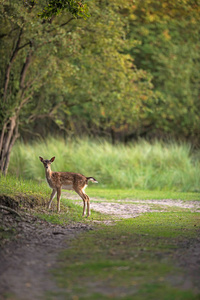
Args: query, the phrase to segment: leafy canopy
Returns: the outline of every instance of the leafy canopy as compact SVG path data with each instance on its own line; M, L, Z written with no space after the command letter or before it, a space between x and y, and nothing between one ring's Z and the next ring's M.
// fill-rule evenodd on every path
M84 3L84 0L50 0L49 2L48 0L48 5L45 7L44 8L42 13L40 14L41 18L46 18L48 19L59 14L64 11L67 11L71 13L74 18L80 18L87 19L89 16L88 7L86 3Z

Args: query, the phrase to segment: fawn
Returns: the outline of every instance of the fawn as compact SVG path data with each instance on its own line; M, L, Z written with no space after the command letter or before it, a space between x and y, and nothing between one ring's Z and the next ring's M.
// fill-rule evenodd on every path
M89 180L93 182L94 183L98 183L98 182L95 178L91 177L86 177L83 175L78 173L66 172L53 172L51 169L51 164L55 159L55 157L53 157L49 160L45 160L41 157L39 157L44 166L46 175L46 178L49 185L53 190L48 203L48 210L51 206L51 204L54 197L57 191L57 211L60 212L60 205L61 189L72 190L73 190L82 198L83 202L83 217L85 214L85 205L87 202L87 218L90 214L90 204L89 202L90 200L88 196L85 192L85 188L86 188Z

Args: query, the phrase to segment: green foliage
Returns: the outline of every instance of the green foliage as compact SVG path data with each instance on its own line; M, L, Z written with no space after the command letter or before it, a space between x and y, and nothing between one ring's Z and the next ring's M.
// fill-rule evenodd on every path
M141 4L141 1L124 1L120 0L106 1L51 0L46 2L47 6L42 0L32 1L3 0L0 9L1 26L0 31L0 61L1 65L0 80L1 99L0 104L0 132L5 128L4 140L9 134L11 117L16 117L14 133L16 137L10 141L11 148L18 135L18 126L20 134L28 140L40 134L44 137L50 132L62 130L67 135L84 133L98 135L112 134L113 140L117 137L126 141L132 138L145 137L174 137L179 140L189 139L198 146L200 133L199 101L199 7L195 1L149 0ZM90 9L91 17L86 20L88 13ZM129 185L133 186L132 174ZM151 169L150 178L155 176ZM43 11L42 18L37 16ZM112 177L106 169L107 176ZM3 157L3 152L0 148L0 152Z
M63 13L49 21L43 21L37 16L42 6L42 1L38 1L36 5L19 2L15 0L11 2L4 0L0 13L2 24L0 32L3 42L0 47L0 61L2 58L1 89L4 100L1 105L2 116L1 129L6 120L18 110L20 129L25 136L27 131L34 134L33 123L40 127L48 128L46 120L51 119L55 126L65 130L73 131L83 124L90 122L90 127L99 126L104 130L112 126L124 126L124 123L134 124L141 100L153 98L151 76L142 70L137 70L130 55L123 52L129 47L126 37L126 22L119 12L119 7L126 8L129 4L120 0L116 0L111 3L90 1L90 8L92 15L87 21L79 20L74 21L68 13ZM51 1L52 7L57 3L63 7L71 5L82 7L80 1L61 2ZM9 78L7 87L5 91L5 78Z
M48 6L45 7L40 15L41 15L41 18L50 18L59 14L64 11L67 11L71 13L73 17L78 18L78 17L82 17L84 19L88 18L89 16L87 4L82 0L51 0L49 1L48 2Z
M145 70L151 73L154 86L154 91L156 91L158 96L156 101L149 101L143 103L139 117L142 125L140 131L142 133L149 130L155 134L164 133L178 138L189 137L198 144L199 138L199 126L200 122L199 115L199 64L200 60L199 51L199 10L199 6L196 1L159 1L151 0L144 2L141 7L139 0L129 11L129 36L130 40L138 39L138 43L128 52L134 57L134 61L137 67Z
M106 220L111 220L110 216L102 214L99 213L93 210L91 210L91 217L87 218L82 217L82 206L80 206L74 203L74 201L67 199L64 195L61 200L61 211L58 215L56 205L56 201L53 201L52 206L52 211L40 212L35 212L38 217L47 221L54 224L59 224L65 226L65 225L79 222L84 223L90 223L92 224L94 220L98 222L103 222Z
M189 145L185 144L179 145L174 143L166 144L156 142L152 144L142 141L139 143L127 146L120 145L114 146L105 141L96 141L80 139L74 141L50 138L43 142L37 142L29 144L18 143L13 151L10 164L10 173L33 179L40 180L45 178L43 166L39 160L39 156L49 159L55 155L56 159L52 166L53 171L69 171L82 173L86 176L94 176L98 181L100 187L105 187L153 190L166 190L188 192L198 192L200 179L199 170L199 161L197 153L195 155L191 153L191 149Z

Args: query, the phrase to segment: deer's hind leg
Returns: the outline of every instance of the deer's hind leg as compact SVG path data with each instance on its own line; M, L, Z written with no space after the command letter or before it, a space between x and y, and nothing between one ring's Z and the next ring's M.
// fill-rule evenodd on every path
M87 201L87 218L90 214L90 211L89 198L86 194L84 190L84 188L80 189L74 188L76 189L74 189L77 194L82 198L83 202L83 212L82 216L86 215L85 214L86 203Z
M87 198L86 202L87 200L87 217L91 216L90 215L90 200L88 195L86 193L85 195Z
M89 217L90 213L90 201L89 197L85 192L85 188L88 186L86 185L85 185L82 190L83 194L84 194L85 202L87 202L87 217Z

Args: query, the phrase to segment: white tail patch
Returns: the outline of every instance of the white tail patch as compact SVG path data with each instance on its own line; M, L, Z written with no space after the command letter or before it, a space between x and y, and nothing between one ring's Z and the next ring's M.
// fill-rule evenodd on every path
M92 181L94 183L98 183L98 182L95 178L91 177L89 177L88 180Z
M82 191L85 195L85 188L88 186L86 185L85 185L82 190Z

